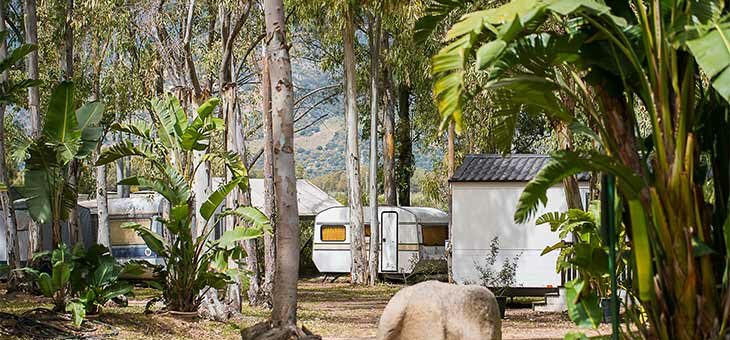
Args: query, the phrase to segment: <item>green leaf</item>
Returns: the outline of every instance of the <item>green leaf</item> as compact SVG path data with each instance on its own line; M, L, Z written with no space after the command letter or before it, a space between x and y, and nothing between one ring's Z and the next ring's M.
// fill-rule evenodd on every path
M580 327L587 328L596 328L599 326L603 316L598 297L594 291L590 291L586 282L579 279L566 282L565 286L566 290L566 299L568 307L568 314L573 322Z
M47 137L51 142L62 146L60 155L61 159L64 163L69 161L75 156L80 145L81 132L78 128L78 123L75 111L73 105L75 91L73 83L69 82L63 82L54 88L50 98L43 126L43 135Z
M423 43L438 25L440 23L452 12L461 8L465 8L473 2L473 0L431 0L427 5L425 11L426 15L417 20L414 27L414 39L417 44Z
M589 340L590 338L583 333L579 332L570 332L566 333L563 339L564 340Z
M73 323L76 327L80 327L86 315L86 308L81 302L71 301L66 304L65 310L71 313L73 318Z
M537 210L539 205L547 203L547 190L567 177L586 171L605 172L615 175L619 179L621 189L629 199L636 197L645 185L642 178L636 174L630 169L617 161L613 158L594 151L584 153L564 150L556 152L551 155L551 160L525 187L520 197L514 217L516 223L526 223Z
M133 291L133 286L125 281L119 281L104 290L100 299L102 301L108 301L117 297L127 295Z
M266 231L270 229L270 221L266 215L258 209L249 205L244 207L239 207L235 209L230 209L222 211L220 215L221 218L229 215L233 215L242 219L250 223L251 225Z
M497 39L489 42L483 45L477 50L476 55L476 62L478 70L483 70L488 66L500 55L507 45L505 41Z
M144 150L139 148L132 142L128 140L126 140L119 143L103 149L97 160L95 164L96 166L105 165L113 162L117 160L125 157L138 156L147 158L151 158L155 159L156 157L152 155L147 154Z
M649 239L647 220L643 206L639 200L633 199L628 202L631 224L633 246L632 248L636 265L636 280L639 290L639 296L642 301L646 302L650 301L654 286L652 266L651 246Z
M130 222L122 225L121 228L126 229L132 229L144 240L146 245L154 252L159 256L166 256L169 246L162 236L155 232L150 230L149 228L137 223Z
M263 231L261 228L253 227L236 227L233 229L227 231L223 233L218 241L220 246L226 249L229 249L236 246L236 243L246 240L257 238L263 236Z
M51 277L48 273L43 272L38 275L38 283L42 294L47 297L52 297L54 293L58 290L53 284Z
M730 26L726 24L715 22L710 30L701 35L695 39L686 42L687 46L704 73L711 79L713 86L717 91L726 101L730 102Z
M208 140L210 136L210 132L216 129L216 125L210 121L211 114L220 101L218 98L211 98L199 107L197 116L184 131L180 138L180 144L183 149L188 151L192 150L196 150L200 151L205 150L208 146Z
M51 277L52 285L57 290L67 285L70 279L71 272L71 268L69 264L64 262L54 264L52 269L52 273Z
M1 61L0 62L0 73L9 71L11 67L20 61L26 56L37 49L37 46L33 44L23 44L11 51L10 55Z
M234 179L222 185L209 196L205 202L201 205L200 212L201 216L208 222L228 194L237 186L241 179L240 178Z
M76 157L82 158L89 155L93 151L94 151L102 136L104 130L99 126L105 110L105 105L97 100L86 104L77 110L76 111L76 115L81 133L81 139L82 143L77 153Z

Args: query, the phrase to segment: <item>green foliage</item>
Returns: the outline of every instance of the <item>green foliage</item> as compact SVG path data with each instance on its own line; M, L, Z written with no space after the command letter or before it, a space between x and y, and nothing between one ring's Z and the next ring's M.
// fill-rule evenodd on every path
M73 83L63 82L54 89L46 111L42 134L31 142L27 149L25 179L25 186L19 189L27 201L29 213L36 222L41 223L53 222L54 228L61 228L55 224L67 218L69 209L76 204L77 196L76 188L70 185L68 179L68 166L72 160L82 160L89 155L101 138L101 134L98 126L104 111L104 104L97 102L88 103L78 109L73 110L74 87Z
M54 249L50 254L51 271L48 273L29 268L20 269L33 275L36 279L41 292L45 296L53 298L55 310L60 311L64 310L72 314L74 324L79 327L87 314L97 314L108 301L117 297L131 294L133 287L130 283L119 279L121 273L139 274L139 268L134 265L123 266L116 261L107 248L101 245L95 245L86 251L82 245L76 245L73 249L69 249L65 244L60 244L58 248ZM49 256L46 254L37 254L36 256Z
M568 313L572 321L581 327L588 328L597 328L602 320L603 315L597 294L588 293L586 281L578 279L565 282L566 294L566 298L568 306Z
M152 269L156 277L151 286L161 290L168 309L187 312L197 311L204 290L222 288L240 273L227 268L229 260L237 260L245 256L244 251L235 245L240 241L259 237L271 228L264 214L252 207L238 207L216 214L226 197L237 189L246 190L248 186L247 171L237 154L228 152L221 153L210 150L210 140L215 132L223 129L222 122L211 115L219 102L217 98L210 99L198 108L196 116L188 123L188 119L178 100L170 94L164 97L150 100L153 120L152 125L141 123L124 124L118 123L112 126L113 130L134 134L139 142L125 141L105 148L97 161L97 165L107 164L122 158L137 157L149 168L149 176L134 176L121 180L120 184L146 187L165 197L170 206L169 215L160 220L170 236L166 238L145 226L134 223L125 224L123 228L134 230L154 253L165 259L165 266L154 266L148 263L141 264ZM219 162L233 174L233 180L223 184L206 198L194 196L191 189L195 172L203 162ZM227 231L217 240L210 240L210 235L217 223L224 217L232 215L242 221L240 225ZM203 200L199 216L206 221L205 227L194 235L192 228L195 212L192 208L195 199ZM202 152L201 158L194 157L194 152Z

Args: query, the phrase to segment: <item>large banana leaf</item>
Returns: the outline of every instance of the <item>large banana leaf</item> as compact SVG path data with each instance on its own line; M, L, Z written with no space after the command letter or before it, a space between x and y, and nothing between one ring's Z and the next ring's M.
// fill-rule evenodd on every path
M565 286L566 290L566 299L568 307L568 313L572 321L582 328L597 328L602 320L602 310L599 303L598 297L595 292L588 291L589 288L586 282L579 279L566 282Z
M235 246L238 242L251 239L257 238L263 236L264 231L260 228L256 227L246 227L240 226L225 232L223 234L218 241L220 246L223 248L228 249Z
M50 98L45 118L43 129L43 135L51 142L60 146L60 151L59 155L61 163L65 164L74 158L78 151L80 146L81 131L78 128L78 122L74 106L74 85L70 82L63 82L54 88Z
M514 0L498 7L470 13L466 15L447 32L446 39L453 42L432 58L432 73L436 76L434 84L434 93L439 111L442 117L441 129L451 120L454 120L457 133L462 132L462 107L461 98L464 91L464 78L467 68L467 63L475 56L477 69L484 69L498 62L507 50L506 46L516 39L530 33L544 22L550 13L560 16L572 16L577 15L606 17L612 24L622 27L627 24L623 18L612 15L608 6L599 2L590 0L548 0L544 1L524 0ZM473 50L479 45L478 51Z
M208 147L208 143L207 139L210 137L210 133L216 129L216 125L210 119L213 111L220 101L218 98L211 98L199 107L197 116L184 131L180 138L180 144L183 150L189 151L194 150L202 151Z
M78 128L81 132L81 145L76 155L77 158L82 158L88 156L91 152L95 150L97 145L102 137L103 129L99 126L105 110L105 106L102 102L96 101L84 105L76 111L76 115L78 122Z
M250 206L245 207L239 207L234 209L224 210L220 215L221 218L229 215L233 215L242 219L248 222L253 226L260 228L265 231L269 232L271 228L270 221L266 215L258 209L254 207Z
M34 51L37 50L37 46L33 44L24 44L12 50L9 56L4 59L0 62L0 73L9 71L11 67L23 59L25 56ZM5 39L4 37L1 39Z
M725 100L730 102L730 21L724 22L713 22L708 30L695 39L686 42L687 46L704 72L711 80L713 86L717 91Z
M228 195L238 184L241 180L240 176L239 178L235 178L228 182L222 185L209 196L205 202L201 205L200 210L200 214L206 221L210 220L210 219L223 201Z
M154 160L156 157L146 152L145 148L139 147L129 140L126 140L106 148L102 151L95 164L98 166L108 164L125 157L135 156L139 156Z
M638 194L645 185L642 178L636 174L630 169L617 161L613 158L594 151L583 153L565 150L556 152L551 155L551 161L527 184L520 197L515 214L514 219L517 223L526 223L537 210L539 205L547 203L547 190L569 176L588 171L603 172L615 175L621 182L621 188L628 197L638 197Z
M146 245L154 252L159 256L166 257L168 253L167 249L169 248L169 245L162 236L155 232L151 230L147 227L137 223L130 222L122 225L121 227L124 229L132 229L144 240Z

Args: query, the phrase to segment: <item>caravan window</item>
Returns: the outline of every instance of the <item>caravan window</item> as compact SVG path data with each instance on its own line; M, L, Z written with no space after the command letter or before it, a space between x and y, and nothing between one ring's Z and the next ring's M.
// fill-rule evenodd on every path
M345 241L346 237L346 227L342 225L321 225L321 241L336 241L341 242Z
M424 225L422 227L423 245L428 246L445 246L445 242L448 237L448 225Z

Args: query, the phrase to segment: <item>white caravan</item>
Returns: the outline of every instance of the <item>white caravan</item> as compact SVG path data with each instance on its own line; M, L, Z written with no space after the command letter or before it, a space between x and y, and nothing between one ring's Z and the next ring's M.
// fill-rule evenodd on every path
M379 272L383 274L409 274L418 262L430 260L445 261L445 242L448 235L448 214L438 209L423 207L403 207L381 206L379 210L380 250ZM332 207L321 212L315 217L313 248L313 262L321 273L349 273L351 264L350 245L349 207ZM367 245L369 246L370 228L370 208L363 207Z
M450 180L452 195L452 232L450 236L452 263L451 269L454 280L459 283L472 282L479 282L479 272L476 266L485 266L484 262L490 250L490 242L494 237L498 237L500 250L496 265L498 270L504 259L519 256L516 278L516 287L509 292L515 295L530 295L553 291L563 285L565 278L555 270L557 251L540 256L546 246L554 244L560 240L558 234L551 231L548 225L536 226L535 221L537 217L547 212L568 210L562 183L551 188L547 192L547 206L540 206L534 217L524 224L514 223L514 215L519 198L526 185L550 160L549 155L517 154L503 157L499 155L467 155L462 164ZM587 174L580 174L578 178L581 197L585 198L588 189ZM570 234L565 241L571 241Z

